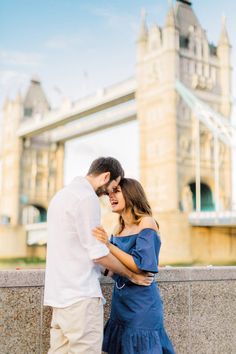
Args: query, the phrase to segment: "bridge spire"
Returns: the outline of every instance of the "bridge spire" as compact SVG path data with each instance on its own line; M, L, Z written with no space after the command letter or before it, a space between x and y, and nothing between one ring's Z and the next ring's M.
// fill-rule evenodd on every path
M223 13L222 18L221 31L219 41L219 45L226 45L230 46L230 42L227 30L226 23L226 17Z
M141 23L138 39L139 42L145 42L147 40L148 34L148 30L146 22L146 10L147 9L143 8L141 10Z
M174 9L172 0L170 0L168 1L169 5L169 9L167 14L165 23L165 27L176 27L176 23Z

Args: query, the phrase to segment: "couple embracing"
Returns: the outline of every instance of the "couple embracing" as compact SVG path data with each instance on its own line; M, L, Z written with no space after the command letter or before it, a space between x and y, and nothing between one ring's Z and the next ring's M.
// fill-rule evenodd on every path
M144 191L139 182L133 179L125 178L123 169L119 161L110 157L93 160L86 177L77 177L67 186L58 192L51 200L48 211L48 236L44 304L53 308L50 336L50 345L49 354L100 354L101 350L110 354L174 354L174 350L165 330L163 322L163 309L158 287L153 280L154 274L158 272L158 259L161 243L158 231L158 224L152 216L152 212ZM110 238L100 223L101 214L100 210L99 197L105 194L109 195L112 211L119 214L119 222L113 234ZM101 289L99 279L102 270L105 275L112 276L115 282L113 292L110 318L103 330L103 305L105 301Z

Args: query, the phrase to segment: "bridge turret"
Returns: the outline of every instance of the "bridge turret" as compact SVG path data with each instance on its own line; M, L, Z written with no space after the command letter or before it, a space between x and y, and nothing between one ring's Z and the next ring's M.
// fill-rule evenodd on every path
M221 113L229 118L231 111L231 105L230 101L231 89L231 84L232 70L230 61L231 55L231 46L226 26L226 20L224 15L222 18L222 24L220 36L217 48L217 55L219 59L220 63L220 78L221 96L222 94L221 103Z
M165 27L169 28L170 27L175 28L176 26L176 21L175 17L174 8L171 2L168 12L167 13L167 14L165 22Z
M50 110L50 105L41 85L41 83L37 77L31 79L30 85L25 97L23 104L23 120L30 118L37 114L43 115L45 113Z
M22 99L20 93L18 93L15 99L6 98L4 103L2 113L1 142L1 175L0 198L0 225L6 223L14 226L18 224L19 202L18 204L19 196L19 163L21 155L21 143L16 137L16 132L19 126L21 114L22 114Z
M168 62L169 69L165 73L165 79L166 83L174 83L175 79L179 77L179 57L178 53L179 49L179 28L176 16L174 7L171 3L167 14L165 24L162 30L163 36L163 55L164 61Z
M147 48L148 36L148 29L146 21L146 13L145 9L142 9L141 14L141 22L139 34L137 40L137 54L138 60L141 59L146 52Z

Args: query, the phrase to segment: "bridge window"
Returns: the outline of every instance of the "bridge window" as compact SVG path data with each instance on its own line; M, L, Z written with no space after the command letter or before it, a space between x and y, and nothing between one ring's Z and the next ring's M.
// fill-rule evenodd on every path
M189 38L185 36L180 36L179 39L179 44L180 48L183 48L188 49L189 47Z
M215 206L213 201L212 194L210 187L207 184L201 183L201 206L201 211L211 211L215 210ZM194 183L190 183L189 186L192 193L192 195L193 209L196 210L196 184Z
M9 225L11 221L11 217L7 215L0 215L0 226L1 224L4 225Z
M33 113L33 109L31 108L26 108L28 107L24 108L24 116L27 117L31 117Z
M209 49L210 55L215 56L217 55L217 47L212 43L209 44Z

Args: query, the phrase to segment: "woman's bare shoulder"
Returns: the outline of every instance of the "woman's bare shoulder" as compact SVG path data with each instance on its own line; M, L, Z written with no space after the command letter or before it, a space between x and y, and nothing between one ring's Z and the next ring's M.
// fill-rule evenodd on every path
M143 230L141 229L149 228L153 229L158 232L158 228L157 224L155 220L152 216L144 216L141 220L139 224L139 231Z
M112 233L112 235L117 235L118 234L120 229L119 225L117 225L113 228Z

